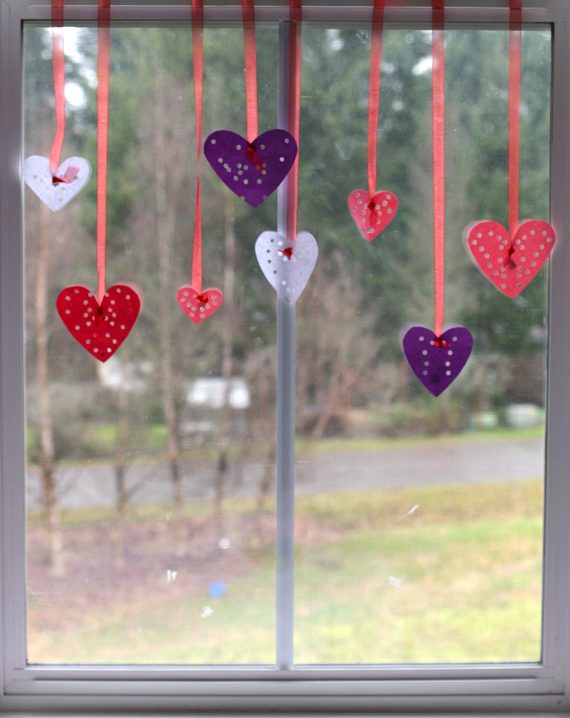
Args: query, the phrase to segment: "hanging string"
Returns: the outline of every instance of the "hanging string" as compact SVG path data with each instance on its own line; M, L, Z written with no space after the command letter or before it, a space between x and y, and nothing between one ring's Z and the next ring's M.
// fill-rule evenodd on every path
M202 135L203 99L204 53L203 38L204 16L203 0L192 0L191 12L192 26L192 48L196 136L196 172L197 176L196 185L194 233L193 240L192 266L191 287L200 294L202 290L202 219L201 196L201 174L200 167Z
M101 304L106 290L106 240L107 218L107 173L108 151L109 99L110 45L110 20L111 0L98 0L98 25L97 29L98 47L97 73L98 79L97 102L97 221L96 228L97 300Z
M368 123L368 182L369 194L371 198L376 194L377 170L377 146L381 83L381 76L383 41L383 31L385 0L374 0L372 19L372 26L370 64Z
M444 0L432 0L432 141L433 163L433 207L434 241L434 330L436 337L441 337L444 321L445 281L445 57L444 34Z
M519 193L520 159L520 112L521 90L522 40L522 9L521 0L510 0L509 33L509 201L509 230L512 237L515 233L519 220Z
M242 0L242 9L244 40L244 55L246 98L246 133L248 142L252 143L256 138L258 134L258 98L257 75L257 60L256 41L254 0Z
M288 130L293 136L299 149L300 125L301 60L302 32L302 0L289 0L290 17L289 44L288 54L289 58L288 118ZM286 218L286 229L288 241L294 241L297 235L298 209L299 159L299 150L288 176L288 184Z
M49 160L52 173L54 176L60 164L65 132L66 117L65 112L65 63L63 30L64 20L64 0L52 0L51 7L51 16L52 62L55 108L56 129L52 142Z

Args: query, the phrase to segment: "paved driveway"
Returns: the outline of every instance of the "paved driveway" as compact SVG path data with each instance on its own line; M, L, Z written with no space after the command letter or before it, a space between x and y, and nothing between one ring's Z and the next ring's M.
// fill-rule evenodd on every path
M447 442L441 440L396 446L372 450L342 450L314 453L299 457L297 464L297 492L312 493L360 488L365 489L394 487L514 481L543 476L544 448L542 439L476 441L455 439ZM84 464L62 467L58 471L62 507L113 505L115 492L113 470L109 465ZM138 463L129 468L128 479L130 483L142 483L133 500L137 503L169 501L171 493L168 471L164 465ZM266 467L263 461L257 460L230 464L226 490L228 496L248 496L256 494ZM193 466L188 464L183 466L183 492L186 500L203 500L213 497L214 463ZM28 500L31 506L39 506L39 480L32 472L28 481Z

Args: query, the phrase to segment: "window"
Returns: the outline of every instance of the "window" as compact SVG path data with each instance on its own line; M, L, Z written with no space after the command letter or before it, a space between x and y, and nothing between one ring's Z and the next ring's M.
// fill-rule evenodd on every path
M66 333L52 309L57 291L74 282L94 285L94 182L63 213L49 214L19 181L20 155L45 154L52 135L49 5L8 2L0 7L0 144L7 172L0 176L0 356L2 520L3 695L0 709L45 708L332 709L567 709L568 624L566 430L569 409L564 290L570 269L564 237L570 176L566 160L568 6L553 0L526 3L524 28L521 209L524 216L551 217L560 237L554 260L517 302L508 303L481 279L464 252L460 236L469 220L501 216L506 206L507 86L505 2L449 3L447 18L447 316L472 328L476 352L460 380L441 399L428 401L402 363L397 333L408 322L431 323L430 11L426 2L388 8L385 34L378 177L401 197L398 218L372 245L361 240L345 207L347 194L365 180L370 8L306 3L303 35L300 226L316 233L320 262L295 312L277 302L254 260L254 239L281 219L285 190L254 212L228 194L203 163L205 281L226 291L223 312L196 329L176 307L175 292L190 274L195 171L191 54L187 4L139 5L116 2L112 12L108 277L140 284L145 298L144 313L114 361L97 368ZM207 8L205 130L244 127L243 48L239 4ZM68 128L64 155L95 155L96 32L93 7L70 4L66 14ZM258 5L260 128L275 127L286 61L287 7Z

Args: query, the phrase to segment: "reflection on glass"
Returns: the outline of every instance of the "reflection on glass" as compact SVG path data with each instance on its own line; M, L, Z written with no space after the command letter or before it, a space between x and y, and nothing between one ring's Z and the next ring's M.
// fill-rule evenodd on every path
M388 29L385 38L378 167L379 187L392 189L401 200L396 220L371 244L361 238L345 206L349 192L365 185L369 36L365 29L328 29L321 26L304 30L299 229L316 235L321 258L298 306L297 472L295 660L298 664L535 661L540 659L546 326L546 271L515 302L504 298L483 279L464 252L460 236L466 223L486 217L506 222L507 73L506 32L451 30L447 33L447 321L465 324L475 334L475 352L459 380L439 399L431 398L412 376L401 355L398 335L408 323L432 324L431 101L429 32ZM26 189L26 272L28 503L28 655L30 662L232 664L274 663L274 569L275 359L274 294L256 265L253 248L259 232L275 228L275 197L254 212L234 197L203 167L205 283L225 290L224 308L198 328L188 322L176 304L176 290L190 277L195 159L190 33L188 28L113 28L112 34L108 279L138 283L145 297L142 316L114 361L100 366L71 339L54 312L55 296L68 283L95 284L95 181L60 214L52 214ZM524 217L548 218L550 33L524 32L521 205ZM215 129L245 130L242 30L206 29L205 135ZM82 155L95 164L96 32L68 27L68 132L63 156ZM49 153L53 116L49 34L43 27L25 27L25 155ZM276 125L277 30L266 25L259 32L261 130Z

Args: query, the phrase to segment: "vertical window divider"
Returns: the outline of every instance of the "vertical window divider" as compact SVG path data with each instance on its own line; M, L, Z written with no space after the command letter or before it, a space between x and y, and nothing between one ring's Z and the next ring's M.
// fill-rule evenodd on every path
M276 483L276 664L279 669L289 670L293 664L294 591L294 522L295 500L295 407L296 385L296 314L295 305L291 305L278 296L277 301L277 365L276 418L277 422ZM289 33L294 31L291 21L280 21L279 26L278 98L278 127L288 129L289 79ZM289 182L287 178L278 188L277 227L280 234L285 235Z

